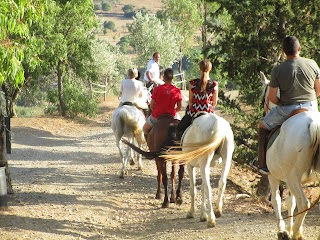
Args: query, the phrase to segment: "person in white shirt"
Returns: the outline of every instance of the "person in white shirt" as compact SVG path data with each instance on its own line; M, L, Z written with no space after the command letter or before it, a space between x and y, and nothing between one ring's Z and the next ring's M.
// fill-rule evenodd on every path
M146 86L149 90L151 86L156 87L154 86L160 85L164 83L160 78L160 54L159 52L155 52L153 55L153 59L149 60L148 64L144 77L144 79L146 83Z
M140 99L142 98L143 92L143 85L141 81L135 79L138 75L138 70L135 68L133 68L128 70L128 78L123 80L122 79L120 90L120 97L121 95L119 107L123 105L134 105L140 108L145 108L145 106L141 106L141 102Z

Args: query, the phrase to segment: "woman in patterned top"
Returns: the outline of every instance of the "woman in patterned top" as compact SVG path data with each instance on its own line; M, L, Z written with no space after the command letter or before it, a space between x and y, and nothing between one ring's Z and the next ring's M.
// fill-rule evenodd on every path
M189 127L192 121L192 118L197 112L202 111L213 113L217 104L218 96L218 82L210 80L210 76L209 75L212 68L212 63L207 59L203 59L199 64L200 72L201 74L200 79L194 79L190 81L189 86L189 100L188 105L185 116L181 120L177 127L178 137L180 139L185 130Z

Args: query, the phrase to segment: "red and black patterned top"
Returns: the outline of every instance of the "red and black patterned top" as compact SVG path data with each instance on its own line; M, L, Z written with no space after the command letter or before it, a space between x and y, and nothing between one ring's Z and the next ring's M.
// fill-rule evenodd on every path
M200 79L195 79L190 81L191 91L194 93L193 98L191 106L188 106L188 108L186 112L189 116L193 117L197 112L202 111L209 112L213 112L212 107L212 102L213 92L216 91L218 83L216 81L208 80L205 91L201 93L200 90Z

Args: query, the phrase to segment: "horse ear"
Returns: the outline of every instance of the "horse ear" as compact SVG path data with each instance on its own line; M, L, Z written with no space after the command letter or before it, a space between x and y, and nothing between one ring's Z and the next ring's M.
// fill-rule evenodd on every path
M270 81L268 80L262 71L260 71L260 78L262 82L264 85L268 85Z

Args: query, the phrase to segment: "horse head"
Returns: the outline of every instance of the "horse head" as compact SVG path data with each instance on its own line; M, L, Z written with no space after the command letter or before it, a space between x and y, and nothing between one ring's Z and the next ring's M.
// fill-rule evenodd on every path
M261 70L260 73L260 78L262 83L262 87L263 87L261 107L264 109L265 113L267 113L273 108L277 105L268 100L270 99L269 98L268 96L269 94L269 86L270 80L267 79L265 75ZM280 92L278 88L277 95L279 99L280 97Z

